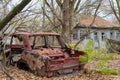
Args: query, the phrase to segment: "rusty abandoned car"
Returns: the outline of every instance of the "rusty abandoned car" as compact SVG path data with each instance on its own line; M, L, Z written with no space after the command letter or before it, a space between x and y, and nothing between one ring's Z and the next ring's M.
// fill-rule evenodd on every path
M6 54L7 58L10 59L9 64L13 64L17 66L17 67L21 69L25 69L30 71L37 75L49 77L53 76L57 74L67 73L72 72L75 70L80 68L83 64L79 61L79 57L80 55L84 55L84 52L82 51L77 50L73 50L70 48L66 46L66 45L61 38L59 34L55 33L47 32L38 32L34 33L24 32L17 32L10 35L11 38L9 40L10 43L5 44L6 50L9 49Z

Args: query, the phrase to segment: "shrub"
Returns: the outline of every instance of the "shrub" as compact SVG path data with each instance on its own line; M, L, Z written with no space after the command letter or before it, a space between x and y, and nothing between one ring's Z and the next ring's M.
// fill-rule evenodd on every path
M98 62L94 69L93 70L104 73L115 74L117 74L117 71L109 69L107 66L107 62L113 58L114 54L110 54L102 53L105 51L101 51L94 49L93 45L93 41L91 40L89 40L88 43L87 43L85 48L84 49L85 55L81 56L79 56L79 60L84 63L88 63L92 60L98 61Z
M93 70L99 72L104 73L117 75L118 74L116 70L105 68L93 68Z

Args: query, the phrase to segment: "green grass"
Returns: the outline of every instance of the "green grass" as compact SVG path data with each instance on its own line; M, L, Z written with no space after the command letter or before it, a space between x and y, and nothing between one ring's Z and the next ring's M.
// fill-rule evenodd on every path
M93 68L93 70L99 72L104 73L117 75L118 74L116 70L105 68Z
M97 66L96 64L95 68L92 69L95 71L97 71L103 73L113 74L117 74L117 71L115 70L109 69L107 66L109 65L107 64L109 60L113 59L114 54L108 54L104 52L106 51L102 50L95 50L93 46L93 41L91 40L89 41L88 42L85 48L84 49L85 55L81 56L79 56L79 60L84 63L88 63L93 60L96 61L98 61Z

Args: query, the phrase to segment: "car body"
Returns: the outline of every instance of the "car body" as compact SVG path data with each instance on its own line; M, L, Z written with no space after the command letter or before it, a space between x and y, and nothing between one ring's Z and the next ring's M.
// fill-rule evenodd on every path
M25 32L15 32L17 33L13 33L9 36L11 36L10 43L8 44L6 44L6 49L10 49L9 53L8 51L7 53L7 57L9 56L10 60L11 59L10 63L17 63L17 66L20 68L29 68L30 71L38 75L43 76L47 76L49 77L55 75L57 73L61 74L62 73L67 73L71 72L76 69L78 69L84 64L79 61L79 57L80 55L84 55L84 52L82 51L77 50L73 50L70 48L68 48L64 42L61 37L58 33L48 32L37 32L33 33Z

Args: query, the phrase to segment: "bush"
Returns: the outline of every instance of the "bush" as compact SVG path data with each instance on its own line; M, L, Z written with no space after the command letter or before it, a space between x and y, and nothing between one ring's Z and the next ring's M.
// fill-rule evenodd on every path
M66 45L73 49L75 48L75 43L67 44L66 42ZM80 49L80 46L77 46L76 49Z
M93 68L93 70L99 72L104 73L117 75L118 74L116 70L105 68Z
M100 72L112 74L117 74L117 71L109 69L107 66L107 62L113 58L114 54L109 54L103 53L104 51L95 50L93 46L93 41L91 40L89 40L88 43L87 43L85 48L84 49L85 55L81 56L83 55L79 56L79 60L84 63L88 63L93 60L95 61L99 61L98 62L94 69L93 70Z

